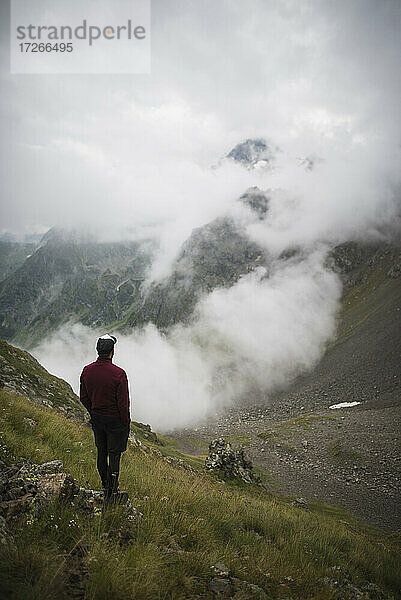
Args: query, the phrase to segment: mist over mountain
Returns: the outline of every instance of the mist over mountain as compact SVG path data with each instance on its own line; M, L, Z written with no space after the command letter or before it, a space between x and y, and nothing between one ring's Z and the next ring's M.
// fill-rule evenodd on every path
M394 208L393 196L372 196L367 187L372 180L370 173L356 185L347 166L340 165L343 178L335 190L326 189L326 207L318 206L320 189L331 180L339 167L327 161L300 160L289 156L261 138L247 138L225 155L230 164L220 163L213 172L239 168L253 184L220 208L218 216L191 231L179 248L171 253L177 240L171 245L169 262L161 269L165 255L165 240L156 231L147 239L144 230L134 241L104 243L91 231L51 228L22 265L15 261L12 271L0 284L0 336L30 348L46 367L66 378L76 390L77 376L83 363L91 360L95 337L107 329L119 335L119 360L132 378L139 418L161 429L198 422L217 409L267 396L288 386L297 376L311 369L323 355L327 343L335 338L343 277L356 261L344 242L356 239L361 253L372 244L385 244L392 235ZM349 184L354 186L350 205L335 195ZM358 203L361 192L366 191L364 209L356 214L352 202ZM355 167L368 157L354 155ZM290 189L274 185L289 179ZM270 185L264 189L256 185L268 180Z
M395 280L387 272L397 273L397 235L400 219L400 147L401 43L398 2L321 2L274 2L234 3L227 1L194 3L154 0L152 7L152 72L149 77L14 77L4 68L5 93L2 102L2 230L22 235L47 225L51 231L35 248L4 247L0 299L0 336L33 350L45 366L65 377L75 387L82 363L91 359L97 333L112 329L119 338L119 359L129 373L135 395L135 408L143 419L163 428L197 422L218 408L255 399L268 400L303 373L312 372L341 331L345 269L354 269L352 243L358 244L356 254L366 257L366 273L371 275L369 261L389 249L393 262L384 273L386 296ZM387 303L374 294L375 310ZM329 258L343 256L341 268ZM3 29L10 22L6 13L1 21ZM3 46L9 44L5 28Z
M89 0L78 2L0 2L0 185L0 596L18 598L204 599L266 599L395 600L400 589L396 549L401 520L401 473L399 451L401 409L401 6L399 0L259 0L236 2L229 0L151 0L151 17L145 33L151 48L150 73L102 74L10 73L16 5L26 4L26 16L46 5L45 23L74 19L89 31L92 11L97 26L111 24L87 50L108 69L113 48L135 50L140 43L107 39L125 5L133 24L136 3ZM97 359L96 340L107 332L117 338L113 360L129 377L131 422L127 447L120 469L121 495L101 492L89 415L78 398L81 369ZM72 54L59 54L61 44L31 56L35 44L20 44L24 60L75 63L84 42L77 39Z
M15 270L0 283L0 309L2 316L0 335L7 339L19 340L28 346L70 319L74 319L91 326L96 326L120 320L139 294L139 287L145 276L154 248L151 242L144 242L140 244L134 242L101 244L83 239L78 235L61 229L52 229L44 236L39 245L21 265L14 264ZM0 241L0 248L4 245Z

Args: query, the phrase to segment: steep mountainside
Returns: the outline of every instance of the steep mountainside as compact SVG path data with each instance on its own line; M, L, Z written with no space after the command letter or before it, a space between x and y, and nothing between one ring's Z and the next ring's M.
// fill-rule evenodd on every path
M189 321L199 297L217 287L230 287L243 275L261 265L268 267L269 261L264 251L247 238L244 231L227 215L194 230L182 247L167 279L144 287L143 283L156 248L154 243L96 243L64 230L52 229L43 238L38 247L30 252L23 244L0 248L0 336L27 347L33 347L42 337L68 321L79 322L93 327L110 325L117 330L129 331L133 327L143 325L151 321L163 329L176 323ZM250 138L236 145L222 160L235 162L247 170L272 169L279 149L262 138ZM251 186L238 200L249 208L255 219L264 219L269 211L269 192ZM304 160L298 163L305 167Z
M248 239L244 232L229 216L220 218L194 231L182 247L169 277L144 289L143 283L155 249L152 243L119 243L109 244L84 241L63 230L52 230L45 235L39 247L22 265L0 283L0 336L30 348L43 336L69 320L77 321L93 327L112 324L115 329L126 330L153 321L160 329L189 319L200 296L220 286L231 286L243 275L261 265L268 266L268 258L262 249ZM250 209L256 219L263 219L268 212L269 198L267 194L255 187L244 193L238 201Z
M183 246L173 266L172 274L162 282L151 286L144 298L143 304L133 311L127 322L128 327L140 325L150 321L156 323L158 327L164 328L179 322L186 322L193 313L196 304L202 294L207 293L218 287L229 287L236 283L241 276L262 265L268 267L268 258L263 250L248 238L232 219L228 217L217 219L201 228L195 229ZM264 218L268 208L268 196L257 188L251 188L239 199L254 212L257 218Z
M323 358L313 371L298 379L284 394L287 401L295 405L301 404L309 408L320 408L339 401L364 401L374 406L377 400L382 405L400 401L401 359L401 245L399 240L392 244L385 243L377 244L346 243L334 249L329 260L340 273L344 283L344 290L336 340L329 346Z
M96 326L122 319L127 311L136 300L140 299L140 289L154 249L150 243L99 243L84 241L69 233L58 230L51 230L43 239L38 249L13 273L0 283L0 336L30 346L44 335L71 319L76 320L88 325Z

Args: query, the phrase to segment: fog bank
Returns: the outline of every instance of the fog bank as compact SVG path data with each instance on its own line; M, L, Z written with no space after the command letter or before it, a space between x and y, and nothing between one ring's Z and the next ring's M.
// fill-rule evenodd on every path
M244 277L234 286L227 289L217 289L199 303L195 322L189 328L178 324L165 336L151 323L142 330L118 337L115 362L126 370L130 380L132 399L132 415L135 420L148 422L160 431L176 427L196 424L214 411L229 405L252 389L259 388L267 393L290 382L292 378L304 370L312 367L319 358L327 341L335 332L335 313L341 289L337 275L322 268L323 251L316 251L303 261L281 267L269 278L265 278L265 270L260 268ZM79 324L63 327L44 341L33 353L49 370L68 380L77 392L79 375L83 365L95 359L96 332Z

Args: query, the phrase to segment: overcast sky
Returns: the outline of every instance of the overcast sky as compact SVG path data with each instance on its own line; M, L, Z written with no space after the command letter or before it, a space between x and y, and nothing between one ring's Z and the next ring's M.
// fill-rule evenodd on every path
M8 3L2 0L1 184L2 188L1 229L27 230L54 225L91 225L122 238L126 227L169 225L171 235L181 241L192 227L211 219L248 185L254 183L247 173L228 169L212 174L209 167L241 140L253 136L264 136L280 146L288 156L296 157L314 153L327 158L376 148L377 156L369 159L387 171L383 176L391 179L399 168L401 75L401 3L397 0L341 0L337 1L261 0L152 0L152 70L150 75L10 75L8 63Z

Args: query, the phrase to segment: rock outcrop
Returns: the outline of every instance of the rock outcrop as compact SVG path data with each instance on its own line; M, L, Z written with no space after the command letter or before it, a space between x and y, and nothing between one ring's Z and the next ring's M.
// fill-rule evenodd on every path
M56 499L74 504L77 508L92 512L103 509L103 492L82 488L70 474L61 471L63 465L61 461L56 460L42 464L27 463L7 465L0 463L0 516L7 521L22 514L38 514L50 502ZM128 499L125 505L128 517L133 520L143 515L131 505Z
M251 241L244 231L230 217L221 217L201 227L194 229L183 245L168 277L161 281L150 286L144 296L142 305L132 313L127 322L127 327L140 326L151 321L163 330L179 322L187 322L192 318L197 303L203 294L207 294L219 287L231 287L244 275L252 271L259 266L267 266L268 259L265 252L258 245ZM268 200L260 190L246 193L240 200L254 211L256 220L262 217L267 210Z
M243 448L241 446L237 451L232 447L231 443L226 441L222 436L212 441L209 445L209 454L205 461L205 466L208 471L215 472L224 478L231 479L239 478L246 483L255 483L259 482L259 478L253 473L253 465L251 460L246 456Z
M268 143L267 141L262 138L250 138L236 145L226 156L226 158L232 160L249 170L256 169L267 169L271 168L276 156L279 151L278 147Z

